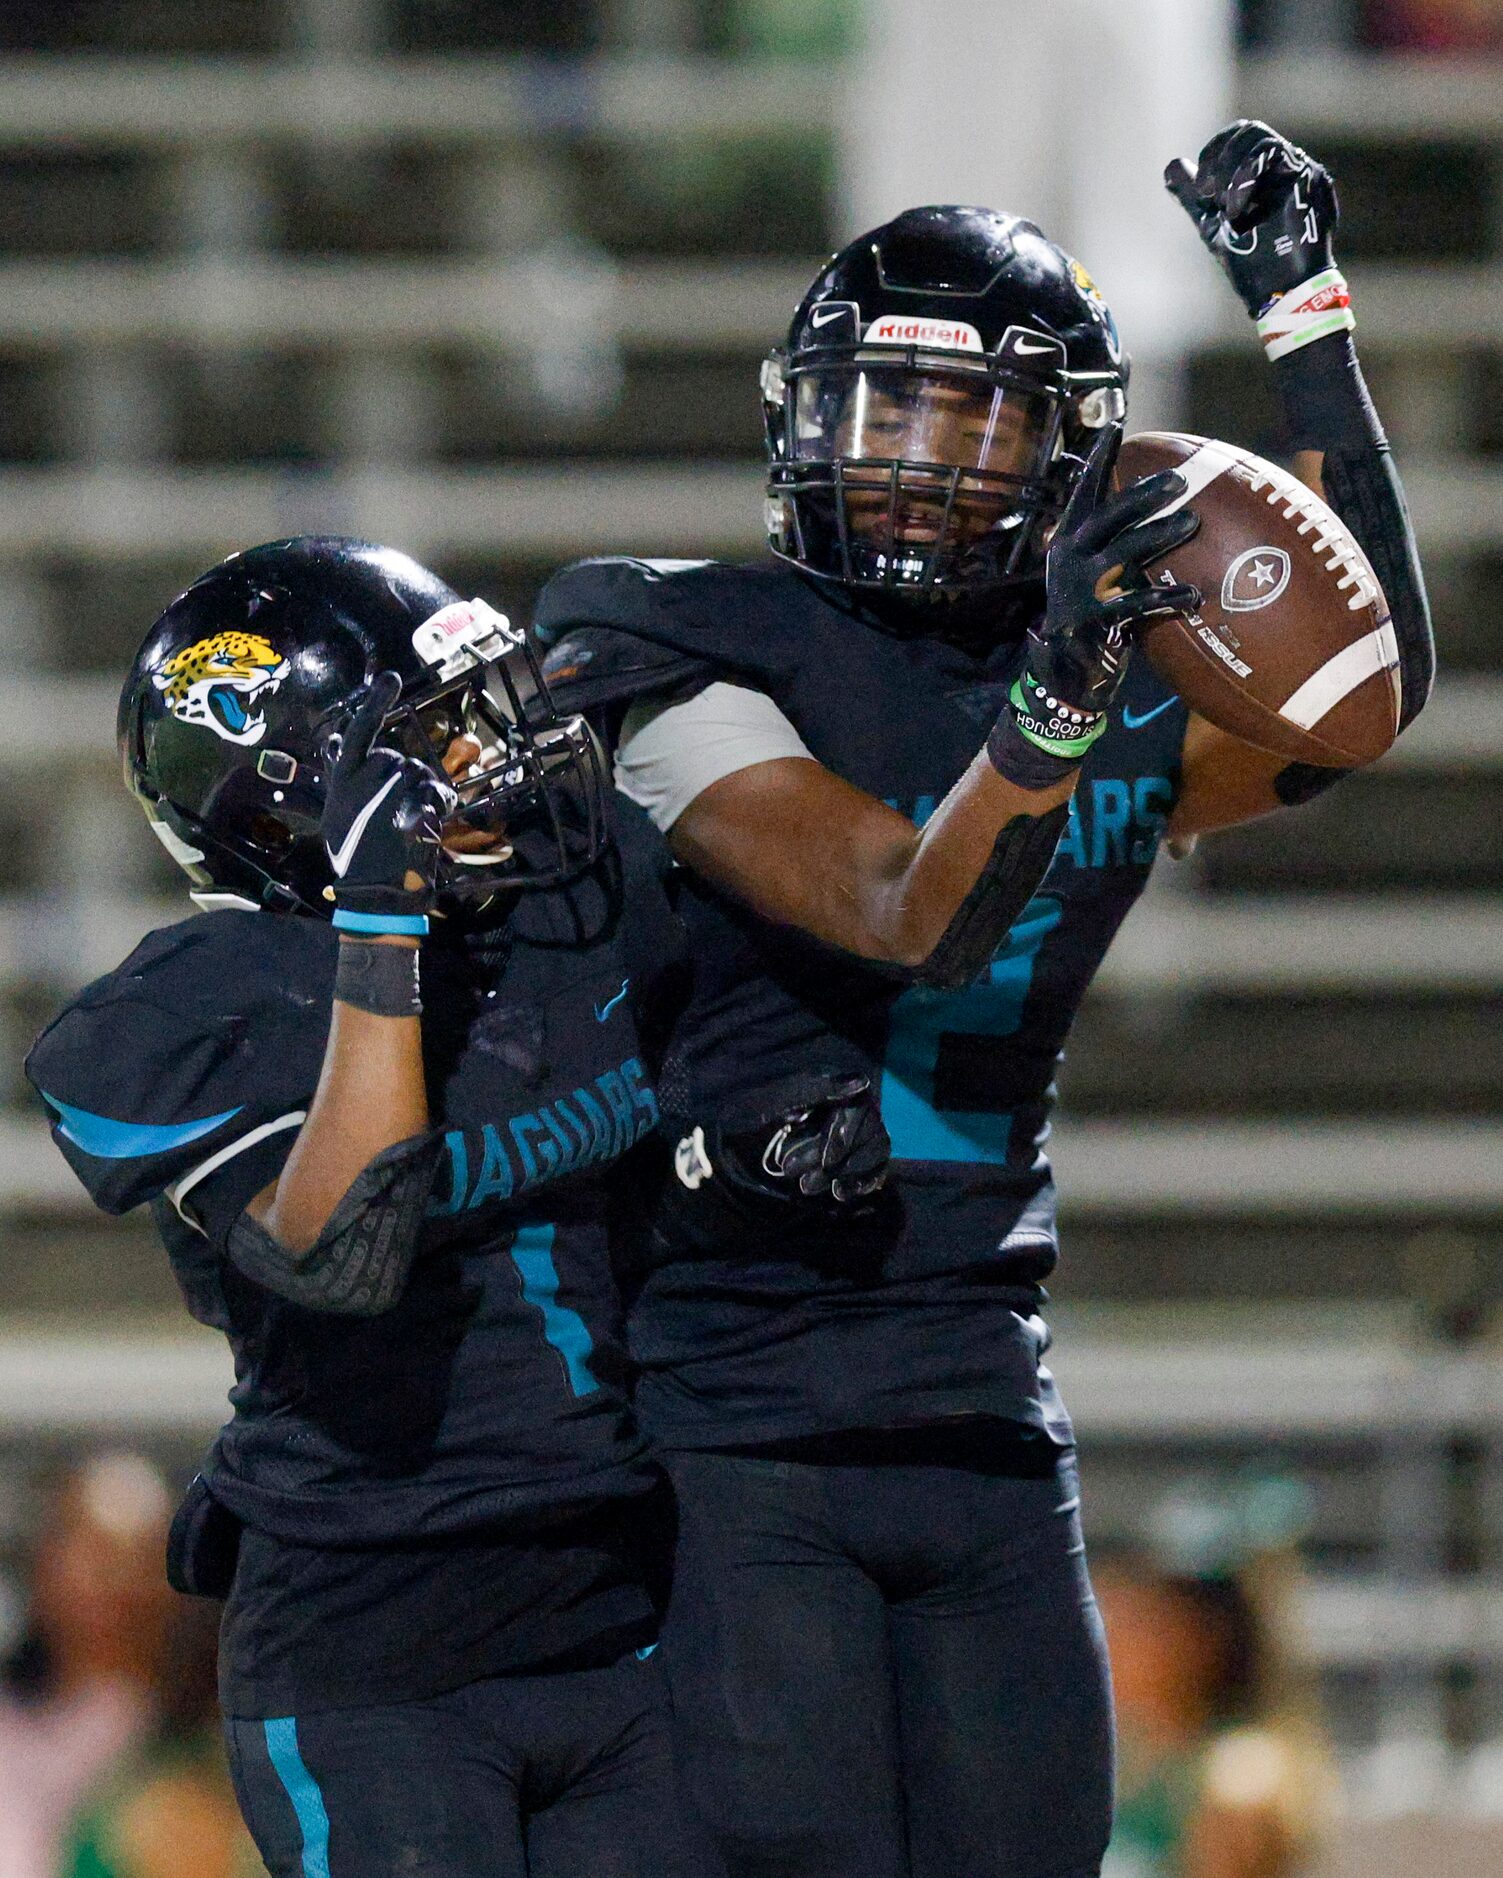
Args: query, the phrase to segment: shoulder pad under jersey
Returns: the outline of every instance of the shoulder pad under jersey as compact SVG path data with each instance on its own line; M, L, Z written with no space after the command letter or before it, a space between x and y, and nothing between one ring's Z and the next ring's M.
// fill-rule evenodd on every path
M803 586L782 567L743 567L720 562L601 557L572 564L553 576L539 597L532 629L545 654L543 670L561 708L584 711L642 696L689 697L716 678L737 675L757 683L768 656L786 630L788 617L806 598Z
M55 1142L97 1205L117 1215L153 1198L222 1151L300 1124L320 1073L330 1016L336 945L333 929L316 920L274 914L221 911L151 933L120 967L82 992L40 1035L26 1061L26 1074L47 1106Z

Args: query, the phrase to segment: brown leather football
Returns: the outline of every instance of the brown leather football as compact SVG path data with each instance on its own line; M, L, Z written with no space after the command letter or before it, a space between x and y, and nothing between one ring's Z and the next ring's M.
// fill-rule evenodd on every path
M1124 440L1116 473L1119 487L1169 467L1185 476L1189 492L1160 513L1188 504L1200 518L1199 532L1163 562L1146 570L1157 580L1191 583L1204 595L1199 614L1152 621L1136 635L1154 668L1191 709L1225 731L1273 753L1324 766L1356 766L1380 757L1398 734L1398 650L1384 596L1370 564L1346 525L1323 500L1285 470L1234 445L1187 434L1150 431Z

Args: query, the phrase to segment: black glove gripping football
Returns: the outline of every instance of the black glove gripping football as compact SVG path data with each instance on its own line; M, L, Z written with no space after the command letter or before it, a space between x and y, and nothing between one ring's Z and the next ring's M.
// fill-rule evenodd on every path
M1049 545L1046 561L1046 610L1042 623L1029 632L1023 670L1010 691L1010 702L987 744L993 762L1003 776L1025 788L1047 787L1062 775L1061 764L1078 763L1101 733L1128 659L1128 629L1149 618L1194 610L1202 597L1193 586L1155 586L1142 570L1190 539L1200 522L1188 507L1154 520L1156 512L1185 494L1185 480L1174 470L1161 471L1111 496L1107 495L1122 435L1120 422L1105 428L1095 443Z
M427 915L434 901L443 820L457 806L457 793L428 765L375 743L383 722L400 694L401 680L388 671L374 679L346 728L327 737L323 748L329 776L320 828L334 877L335 927L351 932L419 934L427 930Z
M1216 134L1201 151L1194 175L1180 158L1167 165L1164 178L1167 189L1184 207L1257 324L1271 359L1333 333L1353 326L1348 288L1334 261L1331 241L1340 216L1335 189L1327 169L1263 122L1240 119Z

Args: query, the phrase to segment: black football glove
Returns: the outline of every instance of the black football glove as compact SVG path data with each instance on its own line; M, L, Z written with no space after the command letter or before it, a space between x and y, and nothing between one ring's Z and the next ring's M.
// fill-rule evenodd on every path
M727 1177L747 1190L779 1199L822 1202L833 1208L849 1207L877 1191L885 1181L891 1146L868 1076L852 1075L842 1078L811 1078L807 1089L787 1088L776 1103L745 1125L733 1114L719 1130L720 1166Z
M1187 211L1261 331L1272 357L1279 357L1292 337L1298 345L1352 325L1349 296L1334 259L1331 241L1340 216L1330 172L1300 148L1259 120L1238 120L1215 135L1202 150L1193 176L1184 161L1175 158L1164 171L1165 186Z
M1119 687L1129 650L1128 629L1150 618L1196 610L1202 596L1188 585L1157 586L1148 579L1143 568L1174 550L1196 533L1199 518L1187 507L1153 520L1156 512L1186 493L1180 474L1166 469L1108 497L1123 427L1115 422L1097 438L1046 552L1046 616L1028 635L1023 670L1010 691L1011 711L994 732L988 747L1000 772L1025 787L1040 787L1053 776L1036 774L1030 751L1068 762L1078 762L1106 727L1106 713Z
M431 766L376 743L383 722L400 694L401 682L396 673L379 674L342 732L331 733L323 745L329 777L320 827L334 876L335 924L358 931L419 931L434 902L443 820L457 807L457 793Z
M891 1146L870 1077L859 1074L810 1073L793 1076L729 1107L714 1124L697 1127L677 1143L674 1186L682 1212L701 1233L713 1213L728 1230L733 1224L751 1228L755 1244L765 1253L767 1230L795 1229L855 1212L885 1185Z
M695 1257L768 1259L833 1256L859 1265L877 1255L891 1146L869 1076L827 1072L795 1075L727 1108L717 1121L695 1127L676 1144L671 1173L653 1211L649 1240L653 1262Z

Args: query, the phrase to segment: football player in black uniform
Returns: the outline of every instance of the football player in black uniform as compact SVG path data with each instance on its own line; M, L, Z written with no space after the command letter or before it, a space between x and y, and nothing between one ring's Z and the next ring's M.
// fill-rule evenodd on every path
M699 1878L677 1823L651 1591L662 1488L625 1400L606 1241L607 1174L658 1121L643 1039L682 943L662 886L661 840L629 804L610 805L591 733L553 708L522 637L484 602L466 602L407 556L357 541L305 537L247 551L214 568L164 611L124 685L119 726L127 783L194 884L201 915L157 932L49 1025L28 1060L62 1153L107 1212L150 1203L191 1314L229 1337L236 1362L233 1408L175 1522L169 1564L178 1588L225 1597L220 1686L235 1785L261 1854L276 1877L406 1873Z
M773 567L597 560L563 572L544 590L536 622L553 679L612 732L619 788L649 809L683 864L696 984L662 1081L677 1152L631 1308L640 1415L664 1452L677 1489L680 1540L664 1654L694 1795L732 1874L829 1878L1080 1878L1098 1872L1111 1816L1106 1664L1081 1549L1070 1427L1046 1367L1041 1285L1056 1261L1055 1193L1043 1150L1056 1063L1083 993L1163 843L1307 799L1337 777L1255 751L1190 713L1140 657L1123 664L1102 595L1144 596L1142 540L1194 492L1100 502L1128 375L1111 317L1087 274L1028 223L983 209L915 209L854 242L821 271L764 371ZM1426 698L1433 662L1427 607L1399 487L1353 351L1349 298L1331 253L1335 200L1326 171L1263 124L1237 123L1166 178L1260 324L1303 474L1320 482L1375 564L1393 611L1406 724ZM1048 877L959 990L959 970L914 983L889 923L861 916L952 792L988 722L992 762L1019 788L1072 787ZM895 1162L885 1191L843 1177L854 1142L870 1146L880 1118ZM1136 538L1114 540L1127 502Z

